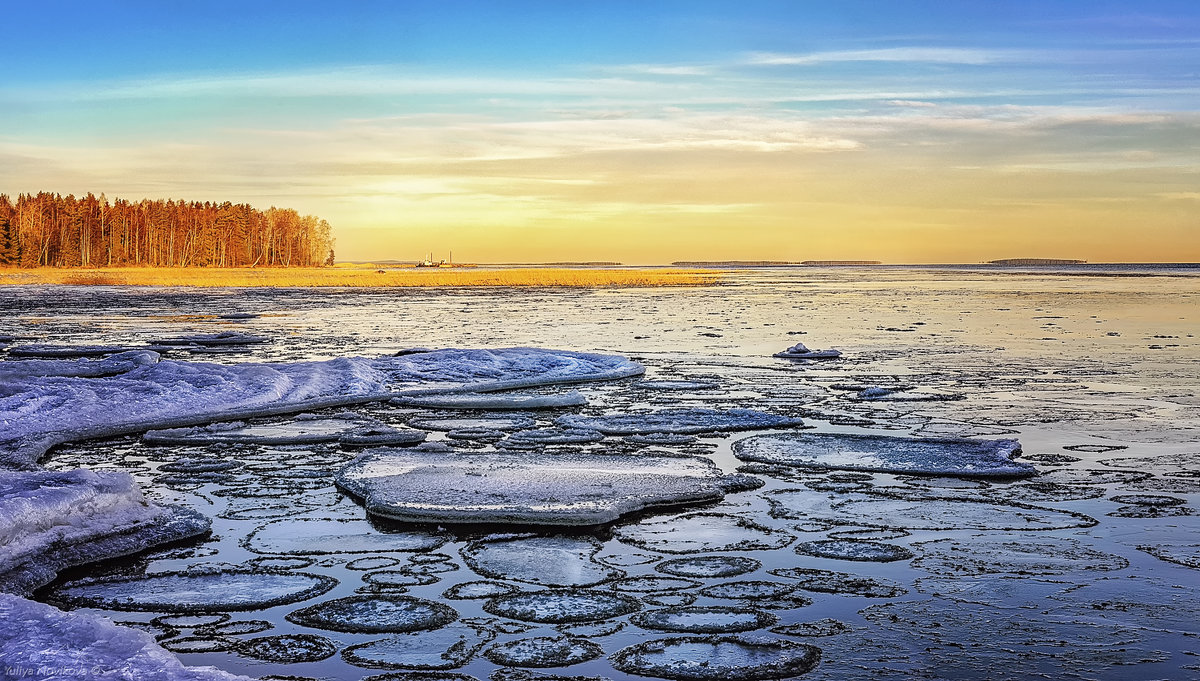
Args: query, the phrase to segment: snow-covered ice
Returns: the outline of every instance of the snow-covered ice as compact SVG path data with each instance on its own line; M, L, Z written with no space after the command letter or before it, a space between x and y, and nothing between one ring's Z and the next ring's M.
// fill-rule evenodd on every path
M185 667L176 657L159 646L147 632L114 624L108 620L84 614L64 612L53 607L0 592L0 662L8 676L25 679L51 679L82 678L118 681L253 681L248 677L235 675L209 667Z
M633 597L608 591L575 589L557 589L551 590L498 596L485 602L483 609L492 614L507 618L530 622L559 624L566 623L588 622L611 619L640 610L639 601Z
M480 410L522 410L563 408L587 405L587 398L577 390L565 393L548 395L534 394L488 393L452 393L396 398L393 402L401 406L407 406L440 409Z
M749 631L770 626L778 622L778 617L767 612L750 608L729 606L680 606L640 612L631 617L631 623L644 629L682 633L733 633Z
M658 433L677 433L681 434L791 427L802 425L801 420L754 410L742 409L717 410L701 408L675 408L640 414L612 414L600 416L564 415L555 420L563 427L595 430L608 435L624 435Z
M337 476L337 486L362 500L369 514L401 521L458 524L498 523L540 525L595 525L613 522L622 515L657 506L720 500L729 489L752 486L747 476L723 475L711 461L697 457L602 455L558 455L551 457L536 453L480 454L447 455L409 450L383 449L369 451L342 469Z
M459 615L453 608L433 601L408 596L391 594L351 596L327 601L295 611L287 615L288 620L300 625L334 631L356 633L401 633L439 628L456 620Z
M254 610L301 601L323 594L336 586L336 580L322 575L285 571L207 570L175 572L133 577L87 579L63 584L53 589L50 596L53 601L76 607L89 607L128 611L209 612Z
M338 359L323 361L233 365L165 360L114 376L97 378L19 376L6 380L0 403L0 466L31 466L53 445L76 440L282 414L388 399L405 390L445 389L486 391L618 378L641 374L644 367L623 357L525 348L487 350L450 349L396 357Z
M753 436L733 443L733 452L740 460L818 470L836 469L907 474L982 477L1026 477L1037 474L1035 466L1012 459L1020 450L1019 442L1011 439L989 440L912 438L877 435L858 435L819 433L787 433Z
M310 555L424 551L436 549L446 543L446 537L421 531L382 532L363 519L301 518L286 518L267 523L250 534L243 543L249 550L269 554Z
M821 656L819 649L811 645L765 637L722 636L718 637L683 637L652 640L630 646L618 651L611 656L614 667L626 673L684 681L722 681L733 678L747 680L788 678L804 674L816 666Z
M174 541L206 533L210 522L197 513L180 508L149 503L128 473L73 471L0 471L0 590L26 593L53 580L60 569L97 560L135 553L150 545Z
M496 632L488 628L469 626L460 622L436 630L394 634L388 637L350 646L345 649L343 656L346 661L361 667L387 669L442 670L461 667L471 660L480 649L495 637Z

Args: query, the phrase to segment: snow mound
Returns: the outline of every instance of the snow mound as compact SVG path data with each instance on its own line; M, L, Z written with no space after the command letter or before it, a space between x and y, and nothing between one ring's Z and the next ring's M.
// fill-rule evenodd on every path
M389 399L406 389L490 391L564 383L614 379L643 373L643 367L622 357L525 348L487 350L448 349L399 357L354 358L286 363L219 364L168 360L135 368L119 375L94 378L18 376L5 380L0 399L0 466L30 467L53 445L78 440L284 414Z
M1037 473L1035 466L1011 459L1020 451L1020 442L1010 439L990 440L909 438L878 435L858 435L815 433L788 433L748 437L732 444L733 451L739 460L817 470L852 470L903 474L1009 478L1031 476Z
M743 483L745 476L726 476L711 462L703 458L611 455L560 455L549 457L534 453L446 455L412 450L374 449L343 467L335 480L341 489L363 500L368 514L401 521L452 524L487 523L584 526L609 523L626 514L657 506L720 500L731 486Z
M59 569L137 552L150 545L175 541L208 532L210 522L195 513L181 508L160 506L147 502L129 474L113 472L98 473L86 470L25 472L0 471L0 590L26 593L53 580Z
M113 624L108 620L77 613L65 613L50 606L6 594L0 594L0 657L8 674L24 679L81 678L110 680L167 681L252 681L249 677L233 675L210 667L186 667L172 654L160 647L149 633Z
M790 427L801 425L800 420L753 410L742 409L718 410L699 408L677 408L642 414L618 414L598 416L564 415L555 420L563 427L595 430L608 435L623 435L661 433L675 433L680 434Z
M577 390L566 393L548 395L458 393L396 398L393 403L403 406L430 408L472 410L505 410L548 409L581 406L587 404L587 398Z

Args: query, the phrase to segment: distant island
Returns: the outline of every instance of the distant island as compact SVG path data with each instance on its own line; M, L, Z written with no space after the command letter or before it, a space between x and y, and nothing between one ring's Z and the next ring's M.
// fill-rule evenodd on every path
M869 265L882 265L881 261L865 260L826 260L790 261L750 261L735 260L731 261L674 261L672 266L710 268L739 268L764 267L824 266Z
M1001 259L989 261L985 264L1008 266L1019 266L1040 265L1045 266L1086 264L1087 260L1069 259L1029 258L1014 258L1010 259Z
M0 267L34 268L39 267L200 267L231 268L251 266L284 267L314 267L334 264L332 228L325 220L290 209L272 207L262 212L247 204L145 199L134 202L123 199L108 200L104 194L79 197L43 192L19 195L15 201L0 193Z

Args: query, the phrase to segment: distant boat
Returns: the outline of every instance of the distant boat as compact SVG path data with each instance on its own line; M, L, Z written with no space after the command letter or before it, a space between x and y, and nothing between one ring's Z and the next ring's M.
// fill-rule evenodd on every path
M452 258L452 250L449 253L449 258L445 260L434 261L432 252L428 253L427 257L422 261L417 263L415 267L442 268L450 268L455 267Z

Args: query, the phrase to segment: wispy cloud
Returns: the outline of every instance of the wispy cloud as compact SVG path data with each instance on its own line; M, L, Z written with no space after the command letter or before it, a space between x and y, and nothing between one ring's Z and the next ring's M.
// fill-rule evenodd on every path
M978 65L1000 62L1027 61L1033 57L1030 52L1016 50L998 50L963 48L926 47L897 47L877 49L830 51L803 53L754 52L746 56L744 63L750 65L773 66L805 66L841 62L915 62Z

